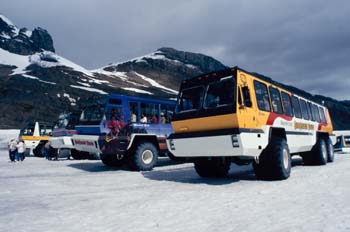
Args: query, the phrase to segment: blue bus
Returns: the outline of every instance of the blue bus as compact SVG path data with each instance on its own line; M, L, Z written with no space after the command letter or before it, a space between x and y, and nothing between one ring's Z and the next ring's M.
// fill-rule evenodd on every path
M156 163L159 156L164 156L169 155L168 149L166 143L166 137L173 132L170 122L172 117L175 106L175 101L154 99L123 95L111 94L104 100L90 106L83 110L79 121L79 125L76 125L77 134L73 135L73 140L74 148L80 152L99 153L101 161L106 165L111 166L118 166L126 163L131 170L142 171L151 170Z

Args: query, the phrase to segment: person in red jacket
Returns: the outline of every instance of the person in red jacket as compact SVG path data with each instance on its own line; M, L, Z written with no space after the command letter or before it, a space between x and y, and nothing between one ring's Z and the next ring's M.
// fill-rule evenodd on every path
M115 136L116 135L119 133L120 126L118 122L115 118L115 116L111 116L111 118L108 124L108 128L110 129L110 133Z

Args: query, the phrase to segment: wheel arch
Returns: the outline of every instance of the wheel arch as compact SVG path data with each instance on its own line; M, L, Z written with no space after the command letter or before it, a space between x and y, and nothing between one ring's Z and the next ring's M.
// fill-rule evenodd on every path
M160 149L157 137L156 135L148 134L141 134L139 135L132 135L130 140L129 145L127 148L128 152L130 150L134 150L137 146L139 144L143 142L149 142L155 145L159 152Z
M286 132L284 128L272 127L271 126L269 133L269 142L271 142L271 140L275 137L285 139L287 142L287 139Z

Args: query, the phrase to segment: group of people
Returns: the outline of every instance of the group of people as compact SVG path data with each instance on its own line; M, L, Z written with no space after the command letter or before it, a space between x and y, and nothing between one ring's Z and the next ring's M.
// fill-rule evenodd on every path
M150 119L147 119L147 116L143 113L142 113L140 121L140 123L149 123L158 124L158 119L157 115L152 115L154 116ZM160 119L160 123L165 124L166 122L166 118L163 112L162 112L160 116L161 116Z
M108 128L110 129L110 133L114 136L118 135L121 129L126 125L124 121L124 117L122 116L121 115L119 120L116 119L115 115L111 115L111 116L110 120L108 124Z
M23 161L25 158L25 153L26 147L24 141L21 139L17 140L15 139L11 139L8 144L9 156L11 162L16 162Z

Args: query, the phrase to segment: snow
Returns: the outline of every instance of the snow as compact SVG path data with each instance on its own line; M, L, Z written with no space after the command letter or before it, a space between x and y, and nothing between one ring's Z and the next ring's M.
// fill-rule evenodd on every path
M197 69L197 67L193 65L189 64L186 64L187 67L193 69Z
M66 93L63 93L63 97L69 98L68 99L71 103L72 106L76 105L76 99L72 98L71 96L70 98L70 95Z
M350 174L348 170L350 165L350 154L337 155L335 162L324 166L302 166L299 159L294 159L291 177L284 181L257 181L250 166L240 166L232 165L229 177L222 179L206 179L198 177L191 163L175 163L165 158L161 159L158 166L151 172L132 172L122 168L108 168L99 161L83 160L73 160L47 161L41 158L27 157L23 163L8 163L8 151L0 151L0 231L116 231L131 232L154 231L158 232L169 231L211 232L216 231L324 231L350 231Z
M40 79L40 78L26 74L21 74L23 77L31 79L38 80L40 82L53 85L55 85L58 83L46 81Z
M8 18L1 14L0 13L0 18L7 24L11 27L12 27L12 30L15 35L18 35L19 31L19 30L12 21L8 19Z
M348 130L341 130L337 131L333 131L333 133L337 136L346 135L350 135L350 131Z
M143 90L142 90L135 88L125 87L127 88L121 88L128 91L138 92L136 93L141 93L145 94L154 95L153 93Z
M109 94L101 90L94 88L85 87L73 85L70 85L70 87L75 88L81 89L91 92L96 92L102 94Z
M79 82L77 82L77 83L87 87L90 87L91 85L87 83Z
M92 70L91 72L105 75L110 77L113 78L117 77L117 78L121 79L121 80L134 85L140 87L146 87L148 86L144 85L128 80L129 77L128 77L126 72L121 72L115 71L111 72L107 71L102 68L100 69ZM110 84L109 86L111 86Z
M9 65L13 65L17 66L17 67L12 75L25 73L25 68L30 65L29 58L28 56L11 53L1 48L0 49L0 63L2 64Z
M13 129L11 130L0 130L0 150L7 149L7 145L10 139L17 139L20 131L17 129Z
M62 96L58 93L57 96L59 98Z
M2 33L1 32L0 36L6 39L11 39L11 37L9 35Z
M26 36L30 38L32 34L32 31L27 30L23 32Z
M176 91L161 85L152 79L140 74L136 72L134 72L135 74L145 81L146 81L152 85L150 86L153 86L167 91L168 92L172 93L173 94L178 94L178 91Z
M18 66L11 75L22 74L26 73L26 67L32 64L38 65L43 68L49 68L59 66L65 66L71 68L76 71L83 73L88 76L89 82L93 82L99 84L108 83L108 81L99 80L95 79L93 74L89 71L82 67L54 53L49 51L45 51L40 53L36 53L28 56L11 53L1 48L0 49L0 64L13 65ZM53 61L43 60L42 61L43 57L48 58Z

